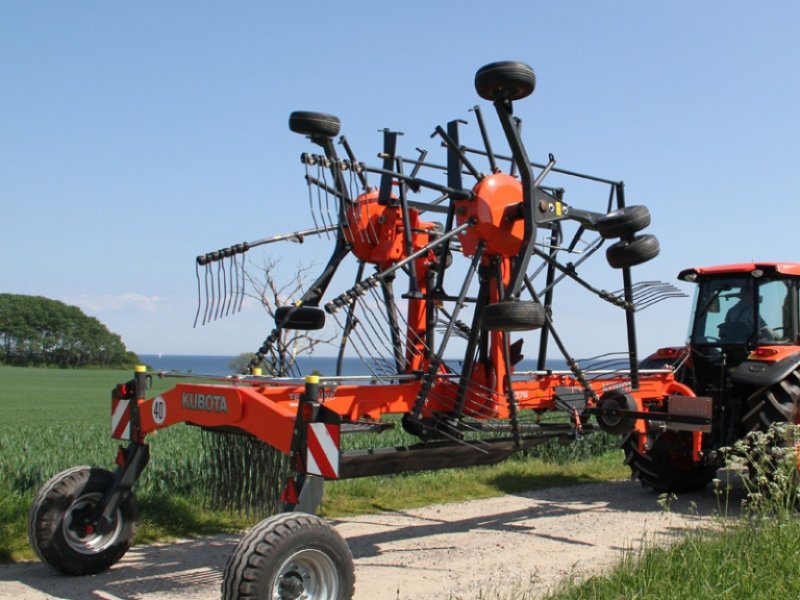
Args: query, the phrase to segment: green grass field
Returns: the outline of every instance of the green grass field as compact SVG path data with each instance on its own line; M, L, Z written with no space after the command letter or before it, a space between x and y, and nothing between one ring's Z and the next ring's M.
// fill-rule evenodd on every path
M131 379L132 372L108 370L65 370L0 366L0 488L0 561L33 558L26 536L27 511L38 488L51 476L67 468L83 464L113 469L118 443L110 437L110 392L114 385ZM494 496L517 491L627 477L619 451L607 451L614 441L595 434L572 446L547 445L537 449L542 458L516 457L493 467L477 467L389 477L376 477L327 483L321 514L331 516L415 507L437 502ZM148 436L152 457L134 490L140 510L137 542L239 530L252 524L253 517L210 509L203 495L206 468L200 429L179 424ZM402 431L382 434L381 445L391 445L409 442ZM170 388L173 381L155 379L150 396Z

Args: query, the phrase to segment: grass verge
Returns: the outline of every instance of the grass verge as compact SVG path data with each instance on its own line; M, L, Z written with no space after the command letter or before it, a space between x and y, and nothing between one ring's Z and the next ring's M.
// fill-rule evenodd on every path
M800 571L797 567L800 556L800 523L793 521L749 523L724 529L713 533L691 532L680 542L667 548L651 548L635 553L629 553L616 568L607 575L594 577L580 584L567 584L548 596L548 600L644 599L685 598L722 600L796 598L800 585Z

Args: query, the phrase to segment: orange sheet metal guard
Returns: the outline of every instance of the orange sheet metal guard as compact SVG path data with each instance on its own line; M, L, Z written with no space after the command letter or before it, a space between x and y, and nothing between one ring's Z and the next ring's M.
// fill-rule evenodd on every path
M303 384L283 385L261 385L252 381L235 384L182 383L156 397L138 401L139 433L143 435L182 422L208 427L235 427L251 434L284 453L291 453L300 396L304 391ZM321 405L341 416L344 422L365 419L379 420L384 414L400 414L412 411L421 383L415 380L403 383L329 386L319 385L319 401ZM513 389L519 410L545 410L554 408L555 387L582 389L576 381L568 375L550 374L513 382ZM694 395L691 389L675 381L670 372L642 377L640 389L630 392L637 402L638 410L646 410L645 402L662 400L670 394ZM613 388L630 391L630 380L622 377L591 381L592 387L599 396ZM443 403L456 392L457 381L442 380L435 384L431 398L444 398ZM498 397L490 412L474 413L476 417L507 417L507 398ZM646 431L644 421L638 419L635 429ZM434 410L442 407L432 401L425 409Z

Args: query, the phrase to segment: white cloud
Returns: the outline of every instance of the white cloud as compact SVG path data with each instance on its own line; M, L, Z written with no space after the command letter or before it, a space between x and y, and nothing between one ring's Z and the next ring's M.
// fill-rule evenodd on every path
M149 313L155 313L159 308L161 300L159 296L148 296L132 293L125 293L116 295L82 295L72 298L65 299L65 302L76 305L85 311L91 313L99 313L107 311L124 311L133 309Z

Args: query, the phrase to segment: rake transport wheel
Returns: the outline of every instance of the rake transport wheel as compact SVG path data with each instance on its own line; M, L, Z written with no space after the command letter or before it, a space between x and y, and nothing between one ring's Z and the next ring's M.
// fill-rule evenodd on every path
M704 465L696 465L691 458L691 433L668 431L661 434L655 441L652 448L644 454L639 451L637 433L632 432L623 439L621 446L625 454L625 464L630 467L633 478L637 478L643 486L659 492L673 492L677 493L701 490L715 477L716 468Z
M28 533L32 547L41 560L57 571L70 575L84 575L95 574L106 570L120 560L130 547L134 534L137 512L135 501L131 493L113 515L110 525L102 528L90 518L93 511L114 480L114 474L104 469L82 466L66 470L54 476L39 491L29 513Z
M602 431L612 435L622 435L631 431L633 428L635 421L632 417L616 414L599 413L596 417L599 426ZM636 411L638 408L636 403L632 396L620 390L613 390L603 394L599 399L597 405L597 409L608 410L625 410Z
M345 541L329 524L315 516L296 511L272 516L253 527L240 541L226 565L223 576L222 600L351 600L354 590L354 567L351 553Z
M651 221L650 211L646 206L640 205L632 205L609 213L599 218L596 223L597 230L601 236L605 239L629 236L647 227Z
M747 413L742 418L746 431L766 431L771 424L778 422L795 422L800 402L800 370L795 370L779 382L758 391L747 399Z
M625 240L619 241L607 248L606 253L607 261L612 268L619 268L632 267L648 261L656 257L660 251L660 246L656 237L652 235L646 234L647 235L635 236L630 241Z
M475 87L478 94L481 98L491 101L501 98L513 101L525 98L535 90L536 78L533 69L525 63L514 61L502 61L486 65L477 71L475 78Z
M334 137L339 134L340 126L340 121L338 117L324 113L304 111L296 111L291 113L289 120L289 127L291 131L304 135L315 135L325 137Z
M489 331L528 331L540 328L545 324L545 314L543 306L539 303L534 301L518 301L514 302L502 302L485 306L481 315L481 328Z

